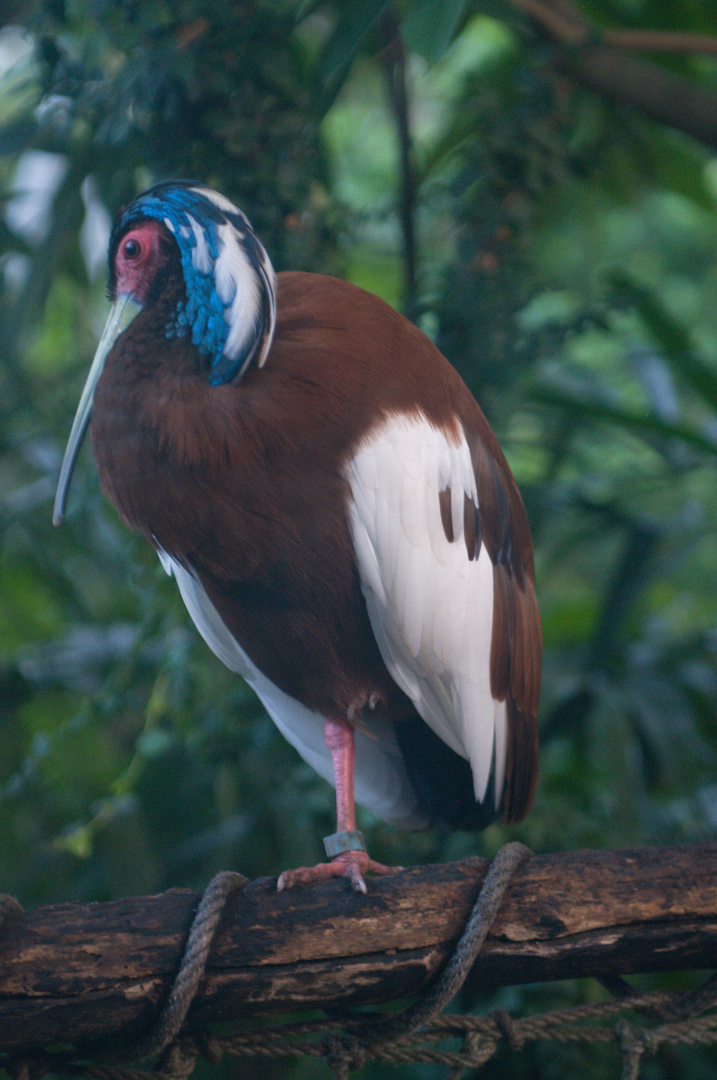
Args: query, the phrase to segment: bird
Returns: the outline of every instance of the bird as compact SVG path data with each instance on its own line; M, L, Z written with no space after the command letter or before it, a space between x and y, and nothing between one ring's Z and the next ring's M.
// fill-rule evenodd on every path
M454 367L415 325L381 299L337 277L298 271L277 273L245 214L228 197L199 181L171 180L150 186L120 212L110 236L108 295L113 304L80 399L59 474L53 521L62 522L75 463L88 426L101 488L127 526L144 534L177 585L196 628L220 661L249 682L282 734L312 768L336 788L337 831L324 839L327 862L286 870L278 877L278 889L342 878L364 893L366 876L396 870L371 859L356 821L356 802L398 829L481 830L495 820L520 822L532 803L537 775L541 637L531 536L524 505L503 453L481 409Z

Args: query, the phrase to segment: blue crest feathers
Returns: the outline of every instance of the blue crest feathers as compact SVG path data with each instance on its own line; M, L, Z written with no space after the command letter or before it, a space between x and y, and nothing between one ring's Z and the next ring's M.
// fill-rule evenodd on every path
M167 327L168 337L191 335L192 342L209 360L209 382L216 385L239 379L252 362L262 367L274 333L276 305L274 272L268 256L243 213L224 196L201 184L192 182L165 182L150 188L131 203L117 221L110 250L114 251L118 238L137 221L149 218L162 222L176 240L179 249L187 298L178 305L175 317Z

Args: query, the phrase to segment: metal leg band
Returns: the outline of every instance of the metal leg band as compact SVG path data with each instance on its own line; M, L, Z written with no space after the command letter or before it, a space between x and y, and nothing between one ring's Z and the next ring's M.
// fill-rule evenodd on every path
M328 858L332 859L342 853L350 851L366 851L366 846L362 833L358 830L347 830L335 833L323 838L324 847Z

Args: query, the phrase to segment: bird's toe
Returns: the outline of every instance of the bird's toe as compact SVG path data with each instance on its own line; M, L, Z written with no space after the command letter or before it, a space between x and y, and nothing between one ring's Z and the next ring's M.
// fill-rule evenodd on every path
M354 890L365 894L367 890L363 875L370 873L382 876L398 873L403 868L389 866L379 863L370 858L365 851L349 851L340 854L327 863L320 863L312 867L301 867L285 871L278 877L277 890L282 891L298 886L315 884L339 877L346 877Z

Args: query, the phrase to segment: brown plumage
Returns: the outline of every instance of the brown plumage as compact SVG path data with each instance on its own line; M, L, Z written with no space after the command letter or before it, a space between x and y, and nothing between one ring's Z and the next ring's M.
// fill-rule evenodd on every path
M207 355L187 335L167 333L187 294L187 268L167 227L139 213L116 231L112 246L121 290L127 240L152 247L152 279L139 287L125 274L144 305L110 346L93 397L91 435L102 489L130 527L137 528L199 586L235 642L270 683L306 709L350 728L382 722L394 733L416 801L415 821L431 817L459 827L481 827L501 809L505 821L520 820L532 800L537 768L537 711L540 673L540 624L535 597L532 546L523 504L502 453L478 405L453 368L421 332L378 298L336 279L302 273L279 274L273 340L262 367L253 362L236 382L209 383ZM440 451L469 462L474 478L461 492L457 475L433 497L449 557L475 564L479 576L486 551L493 568L490 656L485 658L493 702L505 702L506 730L504 790L477 803L468 761L445 743L419 715L422 701L408 697L403 660L397 674L386 648L358 539L355 499L364 496L354 465L362 455L386 455L386 441L403 423L435 432ZM358 852L338 857L356 887ZM416 468L408 456L403 491ZM405 543L399 514L395 542ZM406 592L406 604L415 598L416 581ZM386 496L378 475L378 498Z

